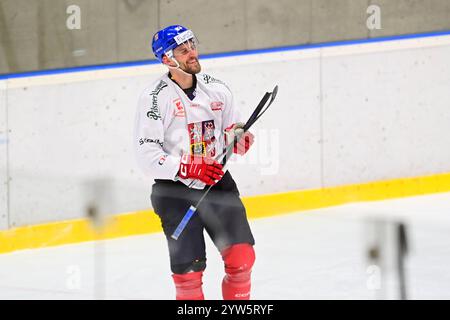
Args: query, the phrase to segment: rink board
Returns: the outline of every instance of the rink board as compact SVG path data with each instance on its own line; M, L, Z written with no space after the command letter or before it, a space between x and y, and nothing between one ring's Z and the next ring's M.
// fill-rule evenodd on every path
M8 153L7 151L8 147L7 118L7 94L6 87L4 82L0 81L0 230L8 229L8 186L7 159Z
M261 196L247 197L243 199L249 219L266 217L345 204L355 202L383 200L444 192L450 191L450 173L439 175L393 180L312 190L307 190ZM0 253L5 253L23 249L39 248L81 242L107 239L158 232L162 231L159 219L153 211L143 211L134 213L115 215L100 229L95 229L89 220L82 219L45 224L26 227L22 227L0 232Z

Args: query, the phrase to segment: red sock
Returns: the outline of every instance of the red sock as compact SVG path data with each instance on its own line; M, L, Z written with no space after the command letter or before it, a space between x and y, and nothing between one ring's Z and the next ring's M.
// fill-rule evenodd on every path
M184 274L173 274L172 276L174 280L176 288L176 300L204 300L204 297L202 289L202 280L203 270L198 272L192 272Z
M255 260L255 253L252 245L245 243L234 245L222 251L222 256L225 263L225 270L226 274L222 283L222 292L224 300L250 300L251 278L251 269Z

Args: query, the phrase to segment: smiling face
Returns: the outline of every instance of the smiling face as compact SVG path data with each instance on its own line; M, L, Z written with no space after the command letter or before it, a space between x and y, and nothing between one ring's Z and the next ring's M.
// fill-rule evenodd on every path
M201 66L198 59L198 55L197 44L195 40L191 39L180 45L173 50L173 56L179 64L181 69L185 72L191 74L198 74L201 70ZM173 61L166 56L163 57L163 62L172 66L177 65Z

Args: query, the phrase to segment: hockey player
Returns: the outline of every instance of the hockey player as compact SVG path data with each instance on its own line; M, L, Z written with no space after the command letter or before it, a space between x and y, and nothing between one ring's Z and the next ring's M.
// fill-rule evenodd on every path
M170 263L177 299L204 299L202 287L202 276L206 266L204 230L208 233L223 258L225 273L222 283L222 294L224 299L250 299L251 272L255 259L254 240L237 187L230 173L223 169L220 157L228 143L233 143L235 137L242 136L234 145L233 152L244 156L252 144L254 137L250 132L243 133L238 111L234 104L232 94L225 83L201 72L197 48L198 42L192 31L180 25L173 25L161 30L154 35L152 42L153 53L162 64L168 67L168 71L143 92L139 100L135 126L135 145L138 161L144 172L156 180L152 187L151 202L154 210L160 218L168 244ZM189 207L197 202L209 185L214 185L177 241L170 237Z

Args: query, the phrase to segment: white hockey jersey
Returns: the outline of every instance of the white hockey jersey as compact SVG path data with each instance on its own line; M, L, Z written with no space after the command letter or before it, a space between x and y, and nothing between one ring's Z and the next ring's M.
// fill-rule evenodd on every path
M213 157L222 153L225 147L223 130L234 123L241 122L240 114L234 105L232 93L224 83L206 74L196 74L197 82L194 99L190 100L183 90L165 74L143 92L139 100L135 123L135 148L139 165L147 175L154 179L180 180L186 185L202 190L206 185L199 180L183 179L177 176L181 157L183 153L195 154Z

